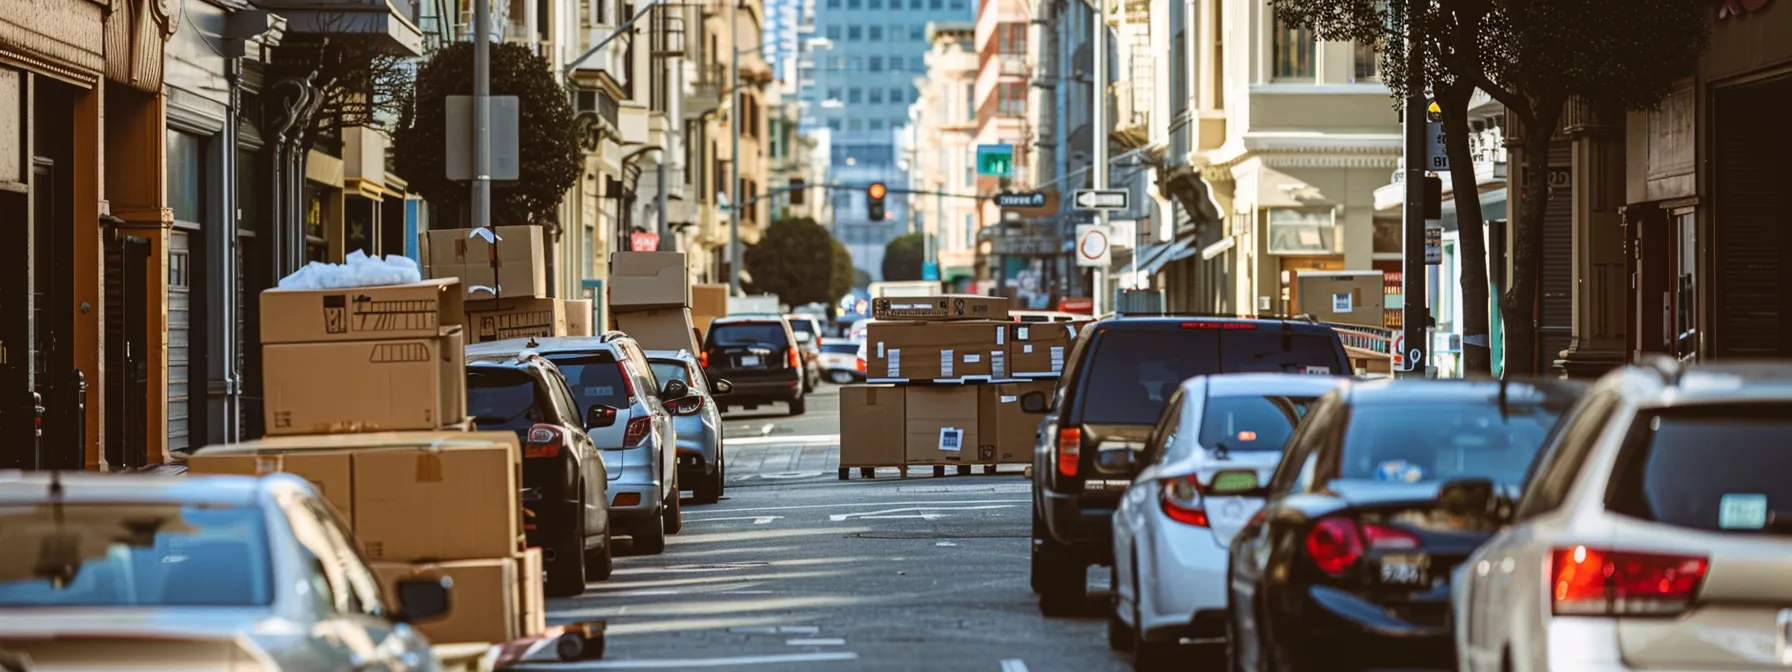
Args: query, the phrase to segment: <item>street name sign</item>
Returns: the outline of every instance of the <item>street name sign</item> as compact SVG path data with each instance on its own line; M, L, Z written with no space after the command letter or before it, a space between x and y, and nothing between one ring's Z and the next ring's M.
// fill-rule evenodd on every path
M994 199L999 208L1035 208L1044 206L1047 201L1045 194L1040 192L1010 192L996 195Z
M1130 204L1129 192L1124 190L1104 190L1082 189L1075 192L1074 201L1078 209L1089 210L1127 210Z

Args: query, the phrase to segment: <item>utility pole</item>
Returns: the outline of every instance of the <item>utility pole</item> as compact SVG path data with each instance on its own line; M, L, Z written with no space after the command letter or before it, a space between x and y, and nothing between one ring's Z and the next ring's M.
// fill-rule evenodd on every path
M944 281L944 272L939 263L938 250L940 246L938 236L944 229L946 223L943 196L945 188L943 181L942 186L935 192L935 214L933 226L933 235L928 242L928 249L929 261L934 263L940 280Z
M1425 248L1426 211L1425 160L1427 153L1427 125L1422 44L1415 33L1420 13L1415 0L1395 5L1395 11L1404 11L1409 85L1403 112L1404 153L1403 262L1402 352L1405 368L1402 377L1422 378L1426 376L1429 348L1427 324L1429 319L1427 280L1429 276Z
M742 247L740 235L741 185L740 173L741 159L740 147L741 131L744 116L741 103L739 62L741 49L739 44L738 11L740 0L728 0L729 6L727 14L730 30L731 74L729 91L731 108L730 113L730 124L732 148L730 158L730 187L729 274L730 296L742 296L740 277L742 269Z
M1107 0L1097 0L1094 26L1093 53L1094 84L1092 117L1093 169L1093 190L1104 190L1108 188L1108 132L1106 114L1107 93L1109 73L1107 67L1107 41L1105 21ZM1092 314L1097 317L1102 316L1105 303L1105 269L1095 267L1091 272L1092 283L1091 294ZM1106 210L1098 210L1096 214L1096 224L1105 230L1108 220Z
M474 0L473 50L474 54L473 141L474 157L471 202L474 229L490 226L490 161L491 157L490 136L490 0Z

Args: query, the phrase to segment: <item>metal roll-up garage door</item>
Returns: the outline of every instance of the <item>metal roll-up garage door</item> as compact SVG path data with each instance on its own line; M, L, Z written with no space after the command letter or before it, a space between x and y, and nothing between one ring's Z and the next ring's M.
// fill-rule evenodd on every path
M1540 369L1547 372L1554 368L1554 363L1572 343L1572 330L1574 281L1573 254L1573 206L1572 151L1570 142L1552 143L1549 159L1549 202L1544 216L1539 318L1539 351Z
M1709 311L1713 328L1713 354L1717 357L1773 357L1787 355L1788 280L1788 210L1787 186L1792 177L1786 163L1787 152L1792 150L1792 137L1784 126L1784 110L1768 99L1792 96L1788 79L1773 83L1717 90L1715 110L1716 139L1714 187L1715 300Z

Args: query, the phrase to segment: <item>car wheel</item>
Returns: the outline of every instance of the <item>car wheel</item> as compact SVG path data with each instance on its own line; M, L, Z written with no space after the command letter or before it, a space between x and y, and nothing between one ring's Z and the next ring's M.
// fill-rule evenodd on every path
M631 531L632 535L633 547L636 553L646 555L657 555L664 552L666 544L664 524L665 518L660 515L655 515L637 522Z
M613 538L606 532L601 548L587 550L585 559L587 579L598 581L608 580L613 575Z
M1039 596L1039 609L1045 617L1061 617L1077 615L1085 609L1087 602L1086 565L1074 556L1070 548L1057 543L1049 537L1049 533L1042 529L1036 529L1031 560L1032 583ZM1041 524L1036 523L1037 528L1044 528Z
M813 392L815 386L814 383L815 379L806 374L803 377L803 383L802 388L805 393Z
M1128 652L1133 651L1134 641L1134 633L1132 627L1127 625L1120 616L1120 605L1117 592L1108 615L1107 628L1107 641L1111 651ZM1116 570L1112 570L1110 585L1117 585L1118 579Z
M693 486L693 499L696 504L713 504L719 501L722 487L723 475L723 468L718 459L712 474L707 476L699 476L700 480Z
M548 597L573 597L585 593L586 576L584 540L585 535L582 503L573 513L565 531L551 546L553 557L546 562L546 577L544 592Z
M665 519L664 529L667 534L678 534L682 528L682 519L681 492L675 476L668 502L661 508Z
M1184 661L1177 660L1181 647L1178 639L1167 642L1152 642L1145 639L1142 627L1142 613L1139 607L1140 601L1140 578L1136 556L1132 560L1133 604L1133 641L1134 669L1140 672L1175 669Z
M806 397L799 395L788 402L789 406L789 415L794 416L804 415L806 412Z

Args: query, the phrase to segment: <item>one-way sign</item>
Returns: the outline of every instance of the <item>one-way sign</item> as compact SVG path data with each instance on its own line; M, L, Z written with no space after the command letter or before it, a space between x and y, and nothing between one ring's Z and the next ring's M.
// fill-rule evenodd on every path
M1074 201L1077 207L1084 210L1125 210L1129 208L1129 192L1124 190L1085 190L1076 190Z
M1046 196L1039 192L1022 192L1018 193L1010 192L995 195L995 201L999 208L1030 208L1041 207L1046 204Z

